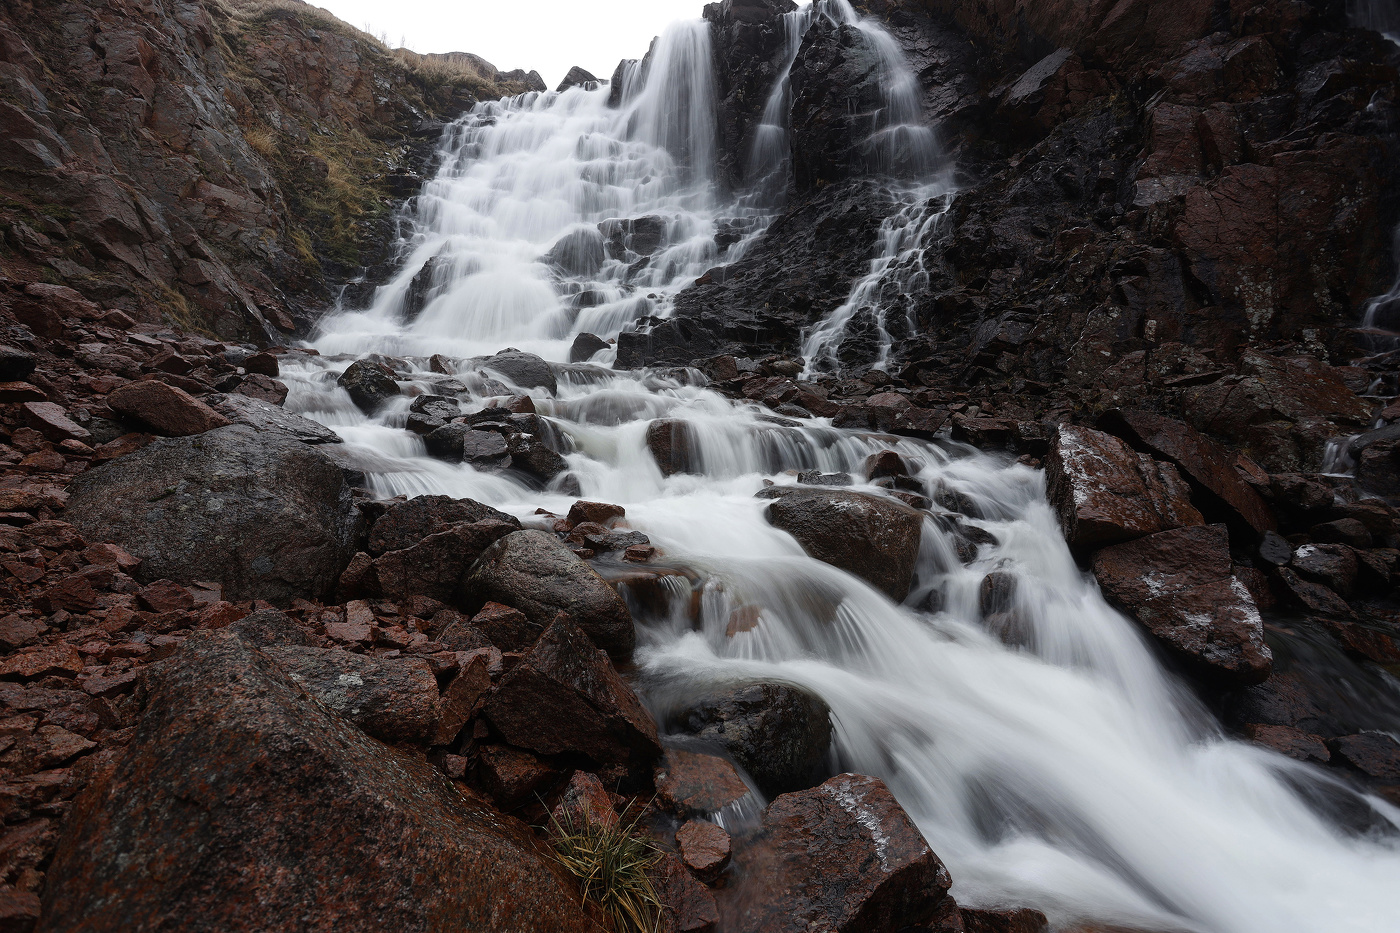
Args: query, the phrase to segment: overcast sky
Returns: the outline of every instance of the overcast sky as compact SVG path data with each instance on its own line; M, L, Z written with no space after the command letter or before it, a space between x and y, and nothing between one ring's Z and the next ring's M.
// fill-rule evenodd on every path
M606 80L620 59L644 56L651 39L673 20L700 18L706 0L390 0L309 0L355 26L378 35L386 35L391 46L403 45L419 53L458 51L476 53L502 70L537 69L552 89L572 65L578 65Z

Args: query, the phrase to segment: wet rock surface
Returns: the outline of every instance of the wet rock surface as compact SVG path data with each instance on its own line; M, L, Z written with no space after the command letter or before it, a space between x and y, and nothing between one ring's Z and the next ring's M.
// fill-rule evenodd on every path
M746 887L743 882L725 891L718 901L724 922L737 928L761 931L800 931L815 927L843 931L874 931L914 926L932 917L947 894L950 875L880 780L843 773L814 788L778 797L765 813L764 826L756 838L747 841L736 867L760 889Z
M70 827L60 850L38 930L119 930L165 923L175 916L183 928L212 930L247 925L329 929L329 925L422 927L445 912L478 929L590 929L574 892L525 828L411 757L396 753L316 704L271 660L234 634L201 633L163 670L131 747ZM275 814L265 806L270 797L279 801Z
M759 498L774 500L764 513L770 523L794 536L809 555L859 576L898 602L907 595L919 547L923 519L919 512L898 502L856 492L775 486L758 493Z
M65 516L78 528L98 539L113 541L140 559L143 579L215 580L232 595L279 600L328 594L351 555L360 520L339 469L309 446L269 432L260 434L245 426L229 426L192 437L160 440L75 480Z

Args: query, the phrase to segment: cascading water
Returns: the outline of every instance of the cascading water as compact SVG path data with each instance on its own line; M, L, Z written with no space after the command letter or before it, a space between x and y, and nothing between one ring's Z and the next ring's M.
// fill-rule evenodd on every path
M722 211L707 180L707 122L708 57L703 26L684 23L658 41L648 68L629 71L621 110L606 109L607 89L534 95L476 108L444 140L444 165L412 216L404 269L367 311L334 314L313 344L325 355L283 365L289 408L329 425L347 441L338 455L382 495L436 493L479 499L536 523L537 507L563 514L574 499L514 476L428 458L422 439L404 429L408 395L366 417L334 380L356 354L392 353L404 391L455 396L464 413L497 401L503 392L526 393L555 432L583 497L625 505L630 526L646 533L685 581L671 610L638 615L640 686L658 714L720 685L749 680L782 680L817 692L833 710L840 766L884 778L951 870L957 900L968 905L1032 904L1059 921L1216 933L1393 932L1395 883L1400 876L1400 811L1320 770L1225 737L1213 720L1159 664L1137 627L1107 605L1062 541L1039 471L961 446L837 430L824 419L784 419L713 393L695 373L632 373L557 363L558 392L504 385L469 357L513 346L560 360L574 332L615 333L638 315L664 310L670 296L719 258L712 235ZM797 469L851 474L856 489L882 496L860 471L867 456L885 448L900 452L927 488L946 488L971 505L960 518L935 505L925 520L915 587L899 606L861 580L807 557L792 537L768 525L757 493L767 481L790 484ZM917 285L919 250L944 201L928 184L916 186L885 232L884 254L847 304L899 309L884 285L903 295ZM646 426L657 418L685 419L694 429L694 473L664 477L645 446ZM981 615L977 591L993 570L1015 577L1015 644L1005 643ZM1305 800L1343 797L1372 816L1369 835L1347 833ZM950 529L957 522L978 526L994 541L964 564ZM758 607L758 625L730 635L726 622L735 606ZM417 277L431 278L421 312L406 314L408 296ZM1400 732L1400 716L1370 726Z
M1378 350L1386 351L1395 349L1400 342L1400 303L1400 272L1395 282L1387 292L1368 301L1363 312L1362 329L1370 343ZM1400 46L1400 4L1392 0L1350 0L1348 7L1349 19L1353 25L1379 32L1392 42ZM1394 254L1396 267L1400 268L1400 227L1396 228L1394 235Z

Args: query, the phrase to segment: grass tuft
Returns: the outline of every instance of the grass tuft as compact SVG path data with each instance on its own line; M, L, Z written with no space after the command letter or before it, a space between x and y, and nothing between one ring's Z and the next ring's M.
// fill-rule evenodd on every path
M600 908L615 933L653 933L660 928L661 904L649 874L662 855L654 844L637 831L635 822L624 825L620 820L604 826L600 821L576 820L565 808L562 819L551 818L551 843L560 862L579 880L584 898Z

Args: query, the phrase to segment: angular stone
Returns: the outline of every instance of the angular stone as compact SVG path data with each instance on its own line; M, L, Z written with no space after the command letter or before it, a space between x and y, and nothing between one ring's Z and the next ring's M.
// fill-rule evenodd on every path
M400 389L394 377L394 372L385 364L369 360L360 360L350 364L337 380L337 384L345 389L356 406L367 413L372 414L388 399L400 394Z
M553 930L583 933L594 928L577 901L574 884L542 850L526 827L455 787L426 763L388 748L315 703L270 659L235 635L222 632L197 632L153 680L146 712L123 759L71 820L49 875L39 933L81 929L102 933L157 928L172 921L191 933L244 929L431 930L446 916L462 928L486 931Z
M562 776L560 772L529 752L508 746L486 745L478 748L476 778L480 786L504 807L512 807L532 800L558 781Z
M603 766L614 764L642 765L661 755L655 725L633 692L612 667L608 659L569 618L561 613L519 663L505 676L486 703L485 714L510 744L548 755L566 753L583 754Z
M711 822L700 820L690 820L676 831L676 841L683 861L687 868L704 882L713 882L728 865L732 856L730 835L723 828Z
M307 444L337 444L342 442L340 436L330 429L314 421L274 404L239 393L207 396L209 405L234 423L246 424L260 431L278 431Z
M608 829L616 828L619 823L618 815L606 790L596 775L582 771L575 771L563 791L560 799L551 813L551 819L555 825L566 828L578 829L591 824L598 827Z
M591 522L605 526L613 519L625 517L626 511L624 507L606 503L578 500L571 507L566 520L575 525L587 522Z
M137 422L153 433L170 437L196 435L231 424L230 420L184 390L153 380L128 383L107 395L107 404L116 413Z
M50 402L33 401L22 404L21 409L25 423L30 427L38 431L51 441L56 443L66 440L88 441L92 436L89 431L71 420L62 406Z
M1400 784L1400 743L1387 734L1375 731L1337 738L1332 744L1337 756L1362 773L1376 780Z
M820 780L819 771L826 758L832 738L830 711L822 700L806 690L784 684L754 683L697 698L675 718L678 726L686 732L721 745L768 796L809 787Z
M386 741L425 741L437 725L439 694L437 684L426 662L416 658L381 659L342 650L292 645L268 646L264 652L279 664L293 680L320 702L362 728L369 734Z
M670 811L682 817L714 814L749 794L749 789L733 766L726 760L717 756L669 746L653 776L659 802Z
M487 602L471 620L472 626L481 631L490 643L505 651L521 651L529 648L544 630L544 626L534 622L519 610L494 602Z
M444 746L453 743L471 717L478 702L492 686L487 658L481 654L472 658L447 687L439 703L437 723L429 740L430 745Z
M467 598L477 603L492 601L515 607L541 628L550 624L559 612L564 612L600 647L617 659L629 656L635 644L635 633L630 613L618 593L564 544L545 531L523 530L505 536L488 548L471 570L465 585Z
M1223 447L1183 422L1153 413L1131 410L1115 410L1099 420L1100 426L1126 440L1137 449L1174 465L1209 503L1204 507L1237 528L1243 526L1258 535L1278 528L1272 512L1261 496L1243 480L1234 465L1235 458Z
M410 547L384 553L373 561L373 571L378 582L380 595L386 598L403 600L413 596L425 596L445 602L453 599L460 590L463 577L485 550L497 540L517 530L518 524L488 519L480 522L461 522L426 537Z
M1182 527L1102 549L1094 556L1094 572L1105 592L1128 611L1168 650L1203 674L1235 684L1244 685L1262 682L1272 669L1272 654L1264 640L1262 619L1247 589L1232 574L1228 535L1225 525Z
M659 933L714 933L720 918L713 894L691 874L676 855L666 852L648 873L662 907L662 924Z
M841 773L815 788L778 797L766 811L762 828L736 848L734 881L718 900L724 928L762 933L805 933L813 929L841 933L877 933L914 927L932 917L946 896L951 882L949 873L882 782L867 776Z
M775 500L764 512L769 523L793 536L810 556L859 576L899 603L907 596L920 545L924 517L917 510L886 498L855 492L797 486L773 486L759 492L756 497Z
M1049 497L1056 510L1066 538L1075 548L1115 543L1177 527L1203 524L1203 518L1191 503L1188 488L1174 467L1133 451L1118 438L1089 428L1061 425L1053 441L1045 465Z
M84 670L84 659L77 649L67 643L49 646L27 649L0 661L0 678L11 679L33 680L52 675L73 677Z

